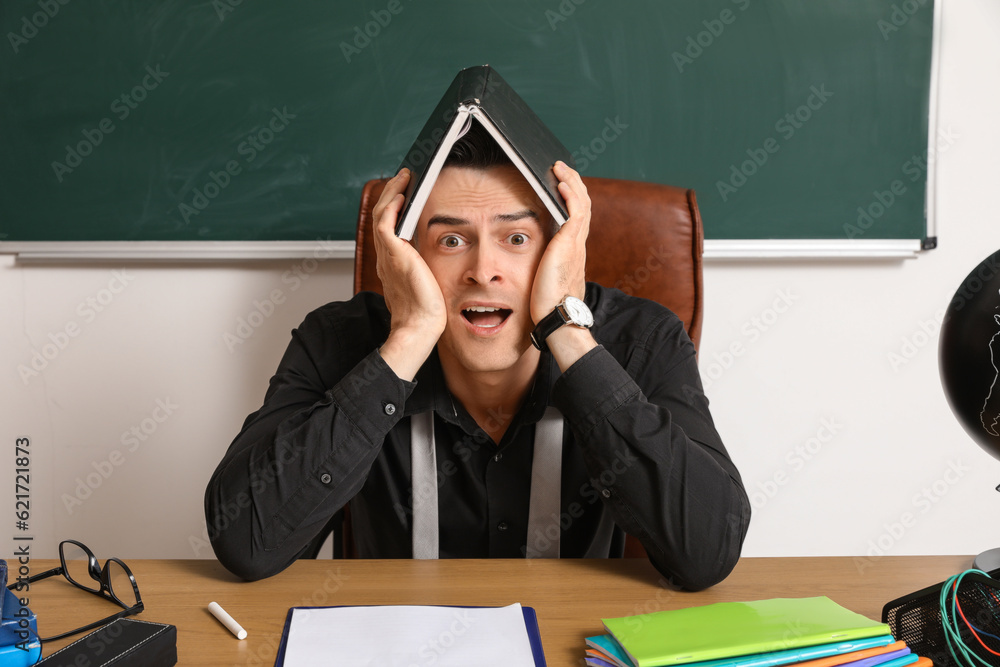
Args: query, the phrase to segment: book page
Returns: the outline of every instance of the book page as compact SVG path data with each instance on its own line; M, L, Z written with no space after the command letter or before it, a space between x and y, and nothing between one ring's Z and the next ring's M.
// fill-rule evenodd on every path
M304 667L316 665L378 665L384 667L411 667L415 665L434 665L438 667L469 667L516 666L531 667L535 664L520 604L514 604L506 607L484 608L421 606L367 606L294 609L289 629L284 662L285 667Z

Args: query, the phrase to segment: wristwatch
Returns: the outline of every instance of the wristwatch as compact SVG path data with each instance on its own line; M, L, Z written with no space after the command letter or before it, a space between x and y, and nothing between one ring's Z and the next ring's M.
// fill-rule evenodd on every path
M592 313L587 305L581 300L572 296L566 296L562 302L555 307L554 311L540 320L531 334L531 341L536 348L543 351L548 350L546 338L564 325L571 325L583 328L592 328L594 321Z

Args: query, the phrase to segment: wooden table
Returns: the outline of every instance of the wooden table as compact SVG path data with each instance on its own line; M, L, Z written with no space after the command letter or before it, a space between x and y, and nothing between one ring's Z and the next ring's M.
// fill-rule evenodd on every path
M661 577L646 560L334 560L300 561L281 574L260 582L240 582L214 560L129 560L146 607L139 619L169 623L178 627L178 665L209 665L272 666L288 609L293 606L384 604L505 605L515 602L536 608L547 663L554 667L583 664L584 638L602 632L601 618L728 601L768 598L825 595L859 613L878 620L884 603L934 583L971 566L971 556L906 556L873 558L744 558L725 582L699 593L678 592L663 586ZM61 579L38 581L30 591L30 607L38 614L40 633L78 626L112 612L112 604L77 590ZM215 599L250 633L240 642L209 614L205 606ZM35 560L30 564L33 574L55 566L58 562ZM45 655L71 640L65 640L45 645Z

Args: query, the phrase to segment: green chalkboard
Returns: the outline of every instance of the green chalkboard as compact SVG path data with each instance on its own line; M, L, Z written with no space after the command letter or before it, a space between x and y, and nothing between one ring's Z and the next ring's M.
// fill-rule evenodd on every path
M0 6L4 42L0 51L0 241L211 240L285 240L352 239L360 190L366 180L393 172L453 75L465 65L492 64L573 152L583 174L666 183L696 188L710 239L899 239L923 239L933 8L933 0L494 0L257 1L231 0L5 0Z

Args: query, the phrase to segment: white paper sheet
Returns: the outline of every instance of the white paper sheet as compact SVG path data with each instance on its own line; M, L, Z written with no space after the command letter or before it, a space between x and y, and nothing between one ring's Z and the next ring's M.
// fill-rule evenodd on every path
M534 661L520 603L498 608L474 608L423 606L368 606L295 609L290 623L284 662L285 667L339 666L418 667L510 667L534 667Z

